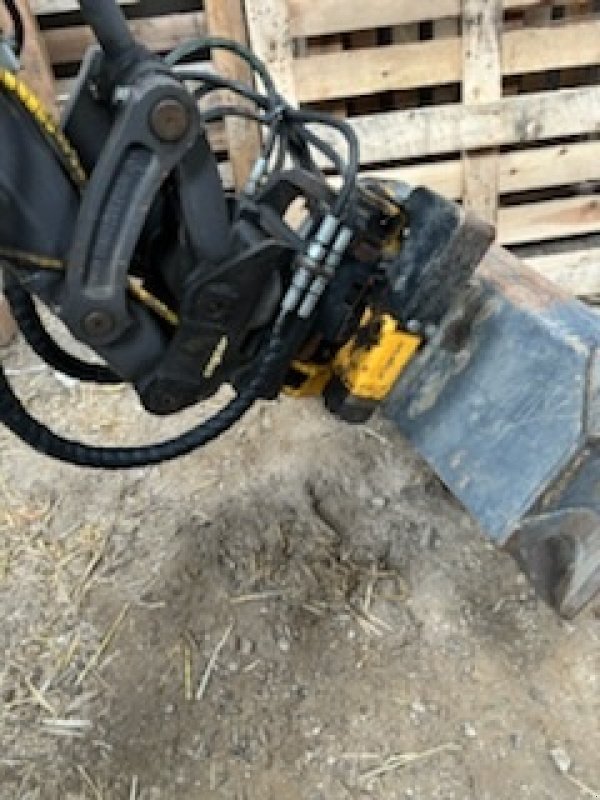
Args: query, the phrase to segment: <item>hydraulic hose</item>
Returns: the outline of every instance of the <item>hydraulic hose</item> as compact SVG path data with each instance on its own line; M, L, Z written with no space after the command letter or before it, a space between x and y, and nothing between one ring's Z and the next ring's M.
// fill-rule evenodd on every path
M114 372L105 366L88 363L66 352L57 344L44 327L30 295L16 283L4 288L4 293L9 303L13 314L26 341L35 353L52 368L63 374L81 381L107 385L117 384L122 381Z
M89 24L108 58L115 61L123 58L139 49L139 45L135 41L131 33L126 20L120 8L114 0L80 0L79 4L85 21Z
M259 371L247 387L224 408L210 419L177 438L156 445L125 448L104 448L81 444L58 435L32 417L14 393L0 363L0 421L25 443L42 454L76 466L110 470L127 469L158 464L181 457L211 442L228 430L249 410L261 393L265 385L280 368L288 353L281 339L276 334L271 339L261 360Z

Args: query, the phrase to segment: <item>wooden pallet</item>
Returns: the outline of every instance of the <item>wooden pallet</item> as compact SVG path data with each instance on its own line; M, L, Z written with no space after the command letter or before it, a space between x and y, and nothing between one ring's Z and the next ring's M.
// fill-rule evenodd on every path
M131 0L123 3L136 34L155 52L164 52L190 36L210 30L240 39L250 38L253 47L270 66L282 91L293 101L350 118L361 139L363 172L425 184L462 202L497 224L501 243L511 247L543 245L530 259L537 268L581 295L600 295L600 254L590 247L590 237L600 234L600 45L600 0L446 0L372 0L318 0ZM42 29L41 47L46 49L62 94L67 91L79 61L92 38L70 0L30 0ZM211 141L218 154L226 186L240 185L259 146L258 132L248 123L230 122L212 128ZM214 61L217 68L239 78L246 77L235 59L221 56Z
M600 294L600 250L589 250L589 236L600 233L600 4L594 0L564 0L559 4L544 0L380 0L365 4L364 0L245 0L252 47L269 65L286 96L299 104L327 109L350 118L361 141L363 172L424 184L460 201L497 225L501 243L514 247L543 243L542 252L531 259L535 267L582 295Z

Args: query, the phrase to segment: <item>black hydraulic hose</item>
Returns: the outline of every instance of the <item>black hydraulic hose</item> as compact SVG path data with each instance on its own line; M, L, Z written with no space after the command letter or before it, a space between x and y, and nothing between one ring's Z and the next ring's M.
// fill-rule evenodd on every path
M22 51L24 43L24 27L22 17L15 0L3 0L10 16L13 26L13 34L15 45L15 54L19 57Z
M185 455L213 441L233 426L252 406L274 374L278 373L287 357L287 351L279 335L274 335L266 349L257 374L247 387L224 408L210 419L181 436L157 445L123 448L111 448L95 447L78 443L59 436L31 416L14 393L0 362L0 421L25 443L44 455L78 466L111 470L126 469L159 464Z
M222 89L227 89L245 98L264 110L269 111L272 105L268 97L257 92L242 82L212 74L204 70L188 69L179 69L175 68L174 72L180 79L185 80L200 81L205 85L198 88L193 92L195 97L201 99L209 93Z
M107 385L119 384L123 381L110 369L102 365L88 363L66 352L57 344L44 327L30 294L15 284L4 288L4 293L8 301L14 316L25 339L35 353L52 368L63 374L81 381Z
M80 0L79 4L85 21L90 25L99 43L110 60L116 60L136 51L139 47L132 35L127 22L118 4L113 0Z
M343 173L344 183L332 210L333 215L340 216L344 213L356 186L356 181L360 165L360 149L357 136L350 124L343 120L316 112L303 109L299 110L288 108L285 113L293 120L306 124L317 124L332 128L342 135L345 139L348 147L348 154L347 165Z

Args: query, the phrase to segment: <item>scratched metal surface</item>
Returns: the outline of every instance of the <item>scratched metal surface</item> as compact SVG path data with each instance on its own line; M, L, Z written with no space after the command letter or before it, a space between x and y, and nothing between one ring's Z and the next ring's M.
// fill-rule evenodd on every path
M468 510L477 518L486 533L498 544L504 544L521 519L586 446L598 409L592 410L591 365L595 350L600 351L600 316L521 265L506 252L494 247L478 272L479 288L470 294L445 323L433 343L402 377L383 409Z

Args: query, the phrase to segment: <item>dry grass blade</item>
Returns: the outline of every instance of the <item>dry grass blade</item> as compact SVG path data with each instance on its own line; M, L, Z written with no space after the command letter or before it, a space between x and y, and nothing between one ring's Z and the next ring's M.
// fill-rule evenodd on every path
M104 557L107 541L106 537L101 543L100 546L89 561L80 580L73 593L73 599L81 601L87 593L91 579L98 566Z
M454 743L448 743L425 751L408 753L393 755L387 758L379 767L369 770L361 775L361 780L367 782L391 772L396 771L412 764L431 759L437 755L447 752L459 752L462 748L458 745Z
M389 445L391 440L372 428L368 426L364 426L361 432L366 436L370 437L374 439L378 442L383 445Z
M57 717L57 712L45 697L42 690L38 689L31 681L28 677L24 676L25 683L37 705L44 709L54 717Z
M82 719L60 719L54 718L52 719L45 719L42 721L45 726L52 728L61 728L65 730L74 730L81 731L86 730L92 727L92 724L90 720Z
M103 796L102 793L93 781L83 766L79 765L78 767L78 771L82 778L84 782L88 787L92 793L96 800L103 800Z
M97 664L102 655L107 649L114 638L118 630L129 610L131 604L127 603L121 611L109 629L107 633L92 657L80 673L76 681L76 686L80 686L90 672Z
M365 596L363 602L363 611L367 616L370 612L373 598L373 594L375 586L376 580L375 578L371 578L368 582L365 591Z
M209 682L218 660L220 654L227 642L233 630L234 623L231 623L214 649L208 662L200 683L196 692L196 699L201 700L205 695Z
M191 702L193 698L192 683L192 653L190 645L184 642L183 647L183 660L184 664L183 668L184 678L184 697L187 702Z
M594 789L587 785L582 781L569 773L565 773L564 777L573 785L577 787L582 794L595 800L600 800L600 791Z
M129 800L137 800L138 796L139 780L137 775L133 775L132 779L130 791Z
M301 608L308 613L320 618L324 617L327 613L325 609L321 607L308 603L302 603Z
M393 628L388 623L371 613L367 613L361 608L347 603L345 609L359 625L367 635L373 635L379 637L383 637L385 633L389 633L393 632Z
M248 603L265 601L267 600L278 599L287 593L282 590L271 590L273 591L268 591L256 593L251 593L230 598L230 603L233 605L240 605Z

